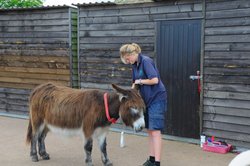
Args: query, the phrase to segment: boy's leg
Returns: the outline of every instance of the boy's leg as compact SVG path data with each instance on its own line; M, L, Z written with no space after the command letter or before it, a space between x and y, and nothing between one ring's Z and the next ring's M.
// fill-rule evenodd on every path
M159 130L152 130L151 132L152 136L153 144L154 151L155 161L160 161L161 157L162 141L161 135L161 131Z

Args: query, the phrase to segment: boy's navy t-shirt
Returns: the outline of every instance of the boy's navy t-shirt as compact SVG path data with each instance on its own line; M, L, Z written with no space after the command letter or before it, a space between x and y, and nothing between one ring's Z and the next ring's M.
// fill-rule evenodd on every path
M147 107L152 103L153 103L157 101L161 101L166 100L167 96L165 87L160 78L159 72L152 59L149 57L142 54L139 54L138 57L138 61L134 64L132 66L133 72L132 79L133 77L133 82L137 79L151 79L157 77L159 81L158 84L152 85L144 85L146 84L140 85L140 89L139 89L143 99Z

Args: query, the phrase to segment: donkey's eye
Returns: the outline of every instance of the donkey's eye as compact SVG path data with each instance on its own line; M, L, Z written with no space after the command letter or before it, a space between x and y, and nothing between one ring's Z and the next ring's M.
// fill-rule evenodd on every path
M133 116L138 115L139 114L139 110L134 108L131 108L130 111Z

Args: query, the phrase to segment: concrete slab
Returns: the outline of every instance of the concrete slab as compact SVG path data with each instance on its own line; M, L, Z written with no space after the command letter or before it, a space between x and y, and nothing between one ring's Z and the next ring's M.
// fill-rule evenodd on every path
M77 137L62 137L49 133L46 139L47 150L50 155L51 159L47 161L41 160L36 163L30 162L29 151L30 147L25 144L26 132L29 120L12 118L0 116L0 165L3 166L66 166L76 166L84 165L84 154L83 145L81 139ZM164 166L227 166L229 163L236 155L231 153L224 154L220 154L202 151L199 145L175 141L163 140L162 160L161 165ZM111 131L107 138L107 150L110 158L115 166L139 166L147 159L147 137L130 134L125 134L125 142L126 146L123 148L119 148L120 133ZM102 166L99 149L96 142L94 142L93 153L93 162L95 166Z

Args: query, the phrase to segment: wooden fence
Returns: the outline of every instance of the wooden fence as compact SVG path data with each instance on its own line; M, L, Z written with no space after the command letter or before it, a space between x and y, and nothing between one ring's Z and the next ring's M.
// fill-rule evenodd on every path
M207 135L213 135L218 138L226 140L234 145L241 147L246 147L250 148L250 67L250 7L249 9L250 1L236 0L225 0L216 2L212 1L207 1L206 6L205 31L205 42L204 71L204 97L203 120L203 133Z
M60 6L56 7L48 7L24 9L1 9L0 12L0 90L0 112L27 113L27 100L31 89L38 85L49 81L68 86L78 87L77 34L77 10L66 6Z

